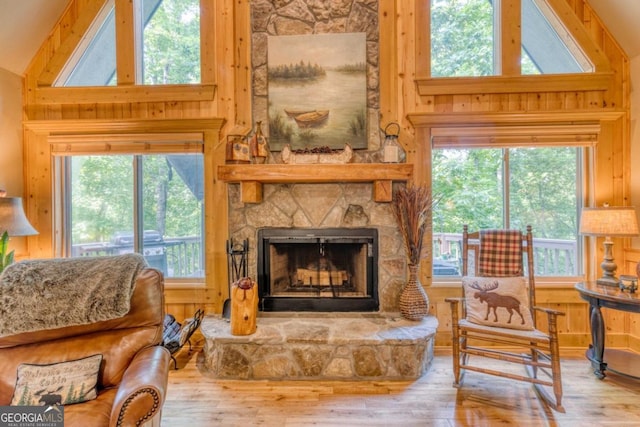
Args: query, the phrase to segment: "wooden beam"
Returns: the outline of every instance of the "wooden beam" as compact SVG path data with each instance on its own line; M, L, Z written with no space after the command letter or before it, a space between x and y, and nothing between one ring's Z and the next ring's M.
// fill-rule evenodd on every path
M181 84L179 85L168 85L156 86L146 85L71 87L41 87L36 89L35 101L37 105L74 104L109 103L163 102L190 101L214 101L216 86L212 84L207 85Z
M494 76L472 77L442 77L434 78L418 76L416 80L418 92L420 96L470 94L526 93L592 91L605 91L611 88L614 82L614 76L612 72L603 72L600 73L528 75L524 76Z
M241 184L241 201L244 203L260 203L263 197L262 184L256 181L242 181Z
M373 197L376 202L391 202L393 198L392 187L392 181L388 180L381 180L379 181L374 181Z
M222 118L211 118L207 119L119 119L81 120L83 119L61 121L55 120L34 120L25 122L25 128L30 131L52 135L98 133L104 134L109 133L136 133L183 132L210 131L219 132L224 122Z
M200 44L201 78L201 83L206 84L211 84L215 83L216 64L215 49L215 4L214 0L200 0Z
M413 164L385 164L363 163L361 164L316 164L312 165L298 164L236 165L222 165L218 167L218 179L227 182L237 182L256 181L264 183L316 183L339 182L370 182L382 180L410 181L413 174Z
M134 0L115 0L115 16L116 38L116 61L117 85L131 85L136 83L136 54L137 45L136 41L135 8Z
M614 110L570 111L551 111L527 113L493 113L489 112L471 113L413 113L408 115L410 122L416 127L440 127L452 125L471 126L480 126L484 124L493 126L521 124L520 125L563 123L592 124L604 120L616 120L624 115L624 111Z
M517 76L521 74L521 53L522 49L521 34L521 0L503 0L495 3L500 5L499 29L500 38L496 37L500 44L495 49L499 49L500 55L499 74L506 76Z

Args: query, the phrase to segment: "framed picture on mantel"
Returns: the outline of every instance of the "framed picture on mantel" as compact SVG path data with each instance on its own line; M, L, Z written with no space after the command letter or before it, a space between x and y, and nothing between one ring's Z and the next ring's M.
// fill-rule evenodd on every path
M342 149L347 142L353 149L367 149L367 84L366 33L332 33L324 34L268 36L268 124L270 150L279 151L288 143L293 150L318 147L328 147L332 149Z

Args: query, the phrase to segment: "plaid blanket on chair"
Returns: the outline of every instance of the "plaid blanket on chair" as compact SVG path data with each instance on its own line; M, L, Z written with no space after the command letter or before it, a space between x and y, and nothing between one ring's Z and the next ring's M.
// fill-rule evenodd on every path
M523 268L522 233L518 230L511 230L489 229L480 231L480 247L478 271L480 276L499 277L503 277L522 276L524 273Z

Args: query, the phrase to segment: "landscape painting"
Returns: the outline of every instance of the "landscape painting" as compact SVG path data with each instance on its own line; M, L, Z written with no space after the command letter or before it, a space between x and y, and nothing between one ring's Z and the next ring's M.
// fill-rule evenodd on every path
M367 149L367 122L366 33L333 33L329 34L268 36L268 100L269 144L272 151L281 151L285 144L290 144L292 151L319 148L342 149L347 142L353 149Z

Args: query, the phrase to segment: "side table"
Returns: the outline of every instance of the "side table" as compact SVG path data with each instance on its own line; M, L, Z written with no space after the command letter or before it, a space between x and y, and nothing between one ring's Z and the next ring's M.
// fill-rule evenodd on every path
M640 312L640 297L637 293L623 292L618 287L602 285L590 281L575 284L575 288L580 294L581 298L589 302L590 323L592 342L587 351L586 355L594 368L594 373L598 378L603 379L607 370L634 378L640 379L640 355L635 353L622 350L605 349L605 328L604 319L601 312L601 307L630 312Z

